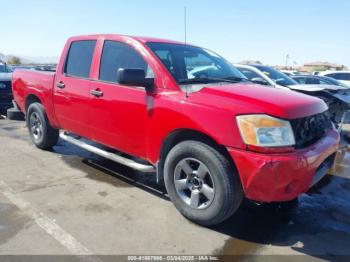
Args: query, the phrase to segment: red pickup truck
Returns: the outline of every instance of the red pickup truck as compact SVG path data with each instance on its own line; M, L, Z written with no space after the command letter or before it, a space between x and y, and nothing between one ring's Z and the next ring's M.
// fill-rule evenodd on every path
M327 106L322 100L302 94L269 88L250 83L242 74L223 58L211 51L195 46L173 41L150 38L115 35L93 35L69 38L63 51L56 73L16 70L13 77L13 94L18 107L26 114L26 120L31 139L38 148L45 149L55 146L59 138L140 171L154 173L159 182L164 182L169 196L176 207L185 217L202 225L211 225L219 223L231 216L241 204L243 197L260 202L276 202L291 201L307 190L324 176L332 165L339 142L339 136L327 114Z

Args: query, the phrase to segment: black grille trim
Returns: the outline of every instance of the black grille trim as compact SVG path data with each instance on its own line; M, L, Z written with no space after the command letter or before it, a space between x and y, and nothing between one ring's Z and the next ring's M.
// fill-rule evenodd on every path
M0 88L0 93L2 94L7 93L5 94L10 93L12 93L11 85L11 81L0 81L0 83L4 84L7 86L4 88Z
M295 148L300 149L310 146L315 143L323 137L327 131L333 127L329 112L327 111L322 113L302 118L296 119L290 121L294 134L296 143Z

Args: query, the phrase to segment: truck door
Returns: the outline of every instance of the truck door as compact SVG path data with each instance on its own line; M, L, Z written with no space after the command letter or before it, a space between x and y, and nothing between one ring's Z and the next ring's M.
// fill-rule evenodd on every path
M146 148L146 144L147 120L149 116L147 106L149 98L144 88L135 86L127 86L117 83L117 70L120 68L133 68L144 69L147 76L153 77L153 72L140 54L131 46L125 43L114 41L105 41L102 52L98 80L91 85L91 124L93 135L95 141L115 148L132 155L145 156Z
M80 135L87 138L91 138L91 133L89 112L90 108L90 88L91 80L89 79L92 60L96 43L96 40L84 40L71 43L62 72L57 72L57 75L54 88L54 97L55 113L61 128Z

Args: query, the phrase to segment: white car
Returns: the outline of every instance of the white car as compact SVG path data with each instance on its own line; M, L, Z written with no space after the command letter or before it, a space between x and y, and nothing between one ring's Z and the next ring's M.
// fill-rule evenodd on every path
M350 87L350 71L323 71L325 72L321 72L317 75L324 76L325 76L333 78L345 84Z
M320 98L326 102L329 106L329 110L332 116L332 120L336 123L340 122L344 111L349 110L350 108L350 88L345 87L341 86L331 85L322 85L304 84L300 84L293 79L281 72L271 67L262 65L244 65L236 64L235 67L241 71L249 80L255 83L265 85L271 87L283 89L291 90L314 96Z
M301 75L300 74L300 72L291 70L280 70L281 72L289 76Z

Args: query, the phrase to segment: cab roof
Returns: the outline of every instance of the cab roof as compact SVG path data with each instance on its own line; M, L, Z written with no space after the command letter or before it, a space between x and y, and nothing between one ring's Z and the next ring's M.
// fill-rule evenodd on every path
M110 39L117 38L128 38L133 39L137 41L145 43L152 42L163 43L182 44L186 44L186 43L179 41L164 39L152 37L135 36L116 34L93 34L91 35L83 35L70 37L70 39L75 41L80 40L85 40L91 38L91 39L102 38L106 38Z

